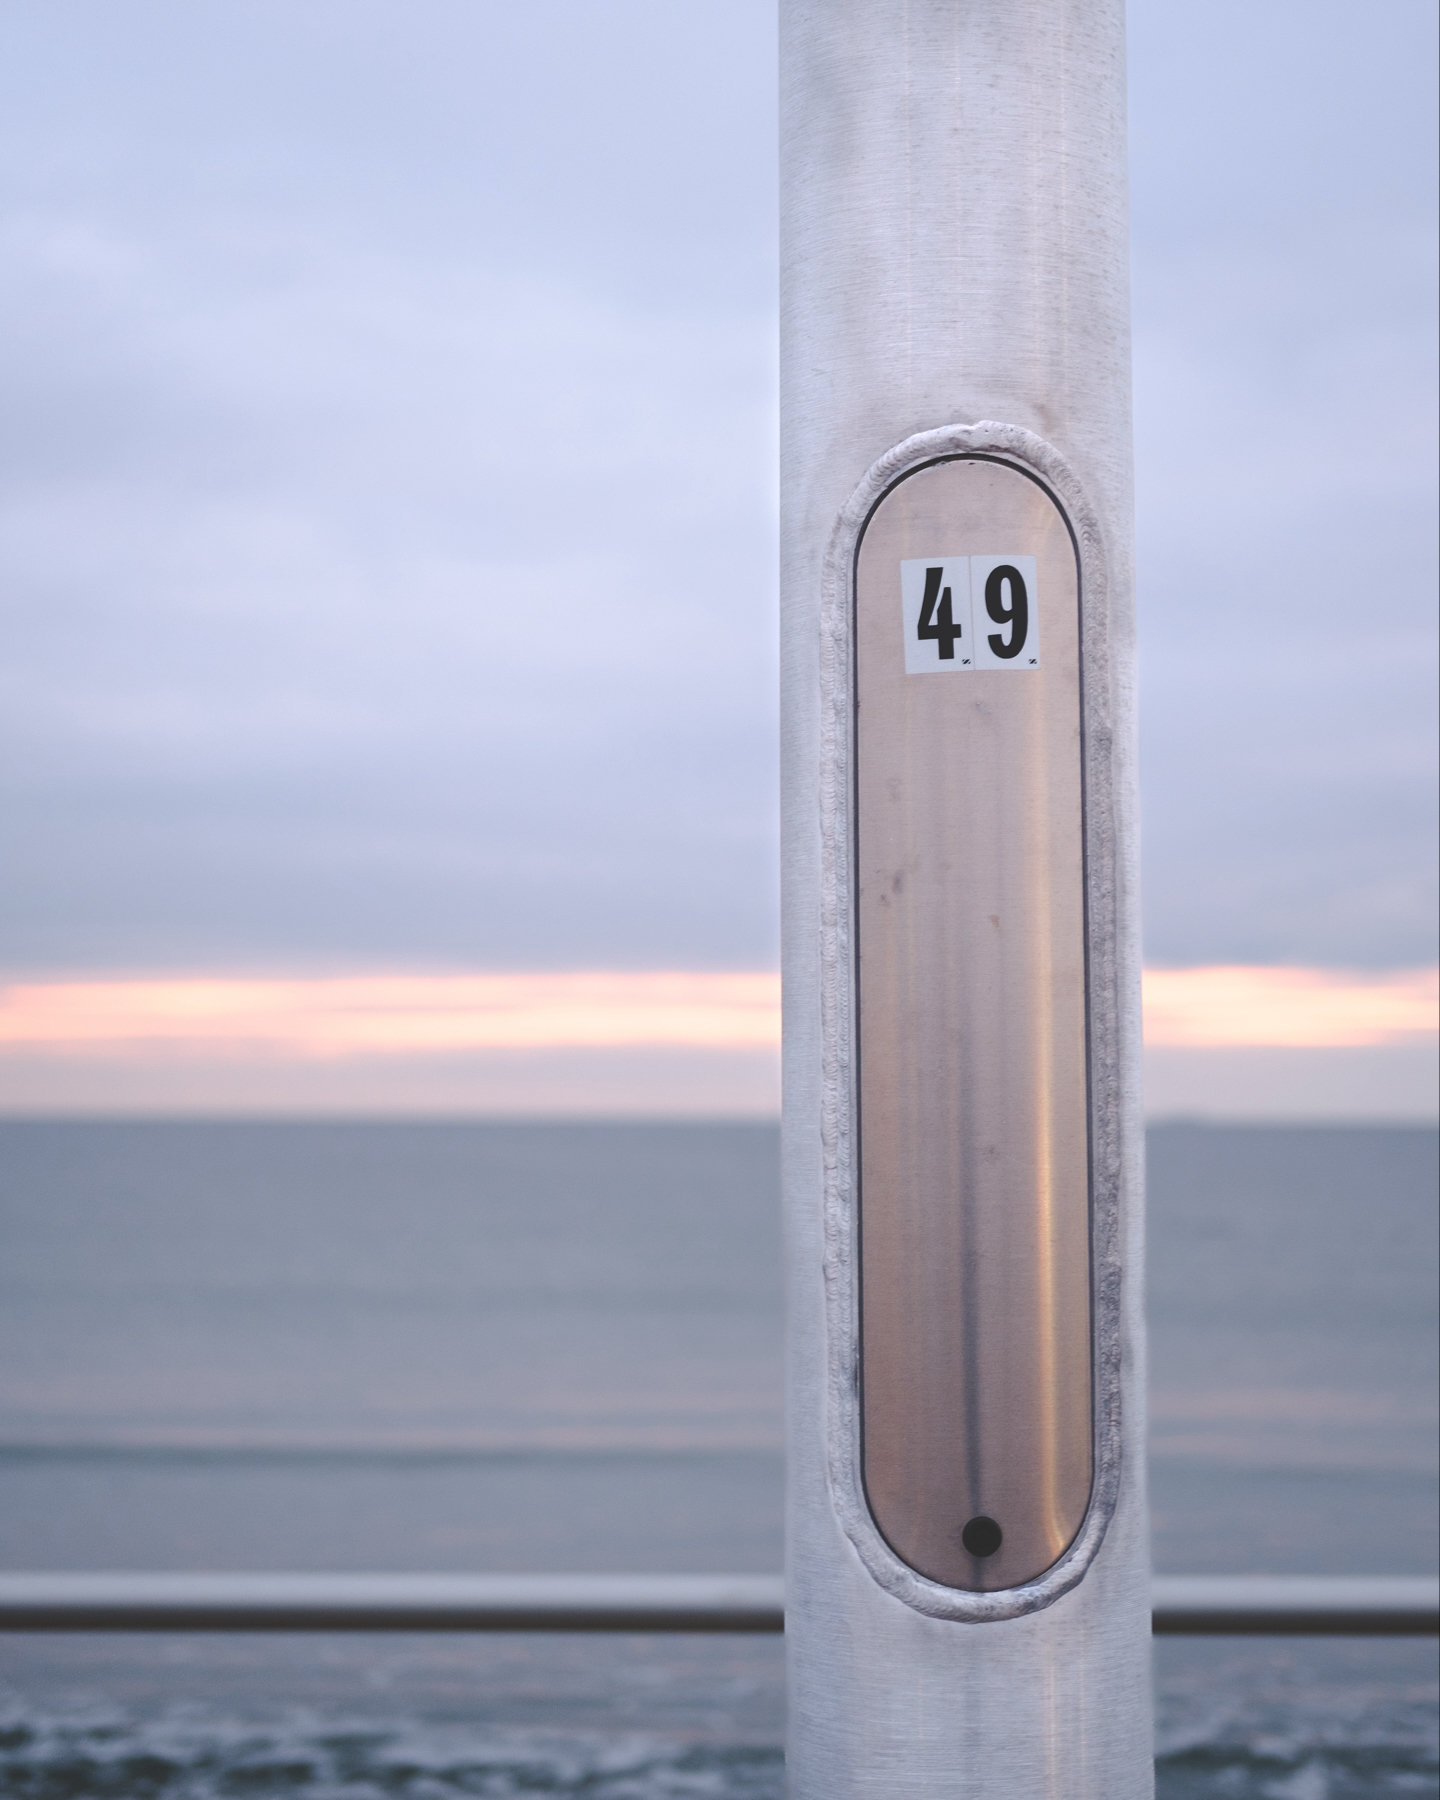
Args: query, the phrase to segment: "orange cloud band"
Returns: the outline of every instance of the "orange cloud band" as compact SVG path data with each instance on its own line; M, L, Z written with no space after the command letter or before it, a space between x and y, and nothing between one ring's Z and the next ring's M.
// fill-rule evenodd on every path
M1330 1047L1415 1043L1435 1037L1440 1001L1440 970L1430 968L1370 975L1310 968L1222 966L1144 972L1144 1038L1149 1046L1247 1046Z
M684 1045L737 1048L770 1047L779 1042L779 976L771 973L546 973L419 977L395 976L280 980L246 979L126 980L16 985L0 997L0 1044L57 1050L163 1042L239 1050L248 1047L311 1057L571 1046Z
M169 1045L200 1054L331 1057L501 1049L667 1045L743 1050L774 1049L780 1038L780 979L775 973L584 972L430 976L380 976L303 979L188 978L34 982L0 989L0 1049L53 1055L142 1053ZM1144 980L1146 1042L1153 1046L1356 1046L1429 1041L1435 1034L1440 985L1435 968L1370 976L1315 969L1227 966L1147 971Z

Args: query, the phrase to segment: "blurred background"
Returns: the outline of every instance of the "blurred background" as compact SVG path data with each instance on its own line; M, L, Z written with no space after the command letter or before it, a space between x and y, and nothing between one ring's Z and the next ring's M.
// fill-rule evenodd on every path
M761 0L420 0L5 0L0 6L2 233L0 929L0 1561L11 1567L775 1568L778 1564L775 16ZM1411 1571L1434 1563L1435 806L1435 10L1425 0L1132 0L1130 61L1157 1566L1180 1570ZM540 1771L553 1792L777 1794L780 1681L774 1645L490 1644L67 1640L0 1650L13 1780L129 1793L126 1757L158 1759L175 1794L301 1768L287 1792L392 1789L402 1764L444 1788ZM1163 1645L1161 1771L1169 1795L1436 1792L1432 1657L1425 1645ZM385 1724L347 1764L332 1745L360 1710Z
M3 10L5 489L0 525L5 625L0 969L13 985L0 1037L0 1097L13 1108L775 1111L775 1026L625 1025L628 990L611 993L612 1017L525 1037L484 1002L391 988L359 1009L403 1016L402 1047L313 1039L335 996L312 985L257 1021L254 991L195 997L184 981L605 971L766 972L776 967L776 135L773 7L769 3L449 4L10 0ZM1255 981L1205 1025L1171 1011L1150 1052L1156 1113L1434 1116L1434 298L1433 9L1423 1L1170 5L1140 0L1131 21L1137 471L1143 675L1147 958L1157 971L1286 968L1289 995L1350 994L1296 1014Z

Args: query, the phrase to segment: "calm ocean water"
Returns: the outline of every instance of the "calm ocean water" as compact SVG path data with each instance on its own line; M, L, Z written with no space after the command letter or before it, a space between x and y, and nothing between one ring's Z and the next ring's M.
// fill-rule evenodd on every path
M21 1568L774 1570L781 1555L777 1136L768 1126L14 1123L0 1124L0 1566ZM1436 1131L1171 1126L1151 1132L1152 1479L1157 1567L1173 1571L1405 1572L1436 1566L1435 1259ZM0 1638L0 1794L34 1796L391 1795L779 1796L783 1788L781 1647L775 1640L530 1637L108 1637ZM1319 1800L1437 1793L1435 1646L1405 1641L1166 1641L1158 1646L1160 1790L1167 1800L1219 1795Z

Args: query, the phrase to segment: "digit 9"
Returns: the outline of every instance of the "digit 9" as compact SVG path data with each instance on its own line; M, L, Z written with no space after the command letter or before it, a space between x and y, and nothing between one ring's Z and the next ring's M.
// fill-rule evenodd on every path
M1023 649L1028 632L1028 596L1024 580L1017 569L1006 563L993 568L987 578L985 588L985 605L989 618L997 624L1010 626L1009 641L997 633L988 636L988 646L997 657L1007 660L1017 657ZM1009 582L1010 603L1008 607L1004 604L1003 587Z

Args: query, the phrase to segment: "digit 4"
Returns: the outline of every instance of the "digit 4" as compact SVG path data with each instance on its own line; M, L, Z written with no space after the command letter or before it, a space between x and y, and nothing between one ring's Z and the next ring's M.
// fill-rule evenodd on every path
M936 640L939 658L954 661L956 640L962 636L962 627L954 623L952 607L952 590L948 586L941 588L944 571L943 566L926 568L924 593L917 631L917 639L924 641Z

